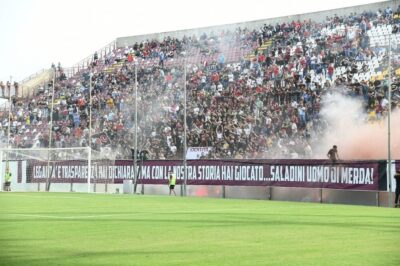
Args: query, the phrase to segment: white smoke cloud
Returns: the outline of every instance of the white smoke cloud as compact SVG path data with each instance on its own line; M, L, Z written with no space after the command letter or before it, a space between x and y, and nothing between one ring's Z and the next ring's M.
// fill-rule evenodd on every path
M340 159L348 160L357 159L388 159L388 133L387 118L375 122L368 121L368 116L364 109L362 100L336 93L332 94L327 94L324 98L321 113L322 118L326 120L329 125L320 141L315 146L315 158L326 158L327 151L334 145L338 146ZM393 159L400 159L400 111L392 112L391 121L391 151Z

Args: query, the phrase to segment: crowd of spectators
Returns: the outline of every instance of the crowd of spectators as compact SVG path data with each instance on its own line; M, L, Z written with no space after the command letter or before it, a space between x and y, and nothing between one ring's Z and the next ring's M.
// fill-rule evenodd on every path
M61 66L54 67L57 77L54 86L54 111L51 119L52 82L38 90L32 99L13 97L12 107L10 144L18 148L49 147L49 123L52 119L52 147L87 147L90 140L89 115L92 119L91 144L94 151L118 158L130 158L134 140L135 69L138 83L138 137L139 149L148 150L150 159L171 159L182 158L184 137L184 88L186 83L187 99L187 147L213 147L212 151L205 157L210 159L229 158L312 158L314 147L329 125L320 115L324 95L340 88L341 92L363 99L370 121L384 117L387 111L387 84L378 76L387 69L387 49L372 45L366 31L379 25L392 24L392 10L388 8L382 11L327 17L324 23L309 21L295 21L273 25L266 25L254 30L238 28L234 31L226 31L179 39L168 37L162 41L150 40L114 51L102 59L95 53L92 66L67 80ZM238 57L227 62L223 54L234 46L253 51L246 57ZM172 59L192 57L197 54L202 55L189 64L166 64ZM9 113L3 112L0 125L0 136L5 139ZM394 104L399 103L398 92L394 89ZM398 67L399 61L394 60L394 65Z

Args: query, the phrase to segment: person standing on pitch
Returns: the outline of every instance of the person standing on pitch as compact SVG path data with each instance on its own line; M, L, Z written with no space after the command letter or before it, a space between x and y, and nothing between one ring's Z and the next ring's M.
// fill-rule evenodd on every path
M4 187L5 191L11 191L11 179L12 175L11 172L10 172L8 167L6 168L5 177L5 182Z
M399 202L400 190L400 169L398 170L397 170L395 175L394 176L394 177L396 181L395 198L395 208L396 208L400 206Z
M339 158L337 147L335 144L328 152L327 154L328 158L333 162L331 163L336 163Z
M169 195L171 195L172 191L176 197L176 195L175 190L174 190L176 182L176 176L171 172L173 171L169 171Z

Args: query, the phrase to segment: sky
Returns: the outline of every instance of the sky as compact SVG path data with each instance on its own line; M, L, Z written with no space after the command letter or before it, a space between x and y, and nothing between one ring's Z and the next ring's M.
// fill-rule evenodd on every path
M292 15L376 2L381 2L377 0L337 0L333 1L319 0L282 0L278 1L254 0L237 1L227 0L196 0L156 0L148 1L116 0L110 1L94 0L0 0L0 80L5 81L12 77L12 81L19 81L45 68L49 68L51 64L60 62L62 66L69 67L94 53L94 51L100 49L119 37L129 36L171 31L264 19L288 15Z

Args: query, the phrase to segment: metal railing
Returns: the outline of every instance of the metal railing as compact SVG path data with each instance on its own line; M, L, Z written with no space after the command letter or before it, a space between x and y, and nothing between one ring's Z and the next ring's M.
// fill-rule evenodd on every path
M40 69L42 70L38 71L35 73L24 79L19 82L19 84L22 84L27 82L35 78L41 74L49 70L47 69Z
M93 62L94 60L94 55L96 52L98 56L98 60L104 59L106 56L116 49L116 40L115 40L103 47L97 50L92 54L88 56L72 66L73 67L66 68L65 74L69 77L72 76L78 72L89 67Z
M116 49L116 40L115 40L103 47L97 50L92 54L79 61L79 62L70 67L63 68L65 73L67 77L70 77L82 70L88 68L93 61L94 59L94 54L97 53L98 57L99 60L103 59L110 53ZM20 81L19 84L23 84L32 80L45 72L49 70L50 69L43 69L39 71Z

